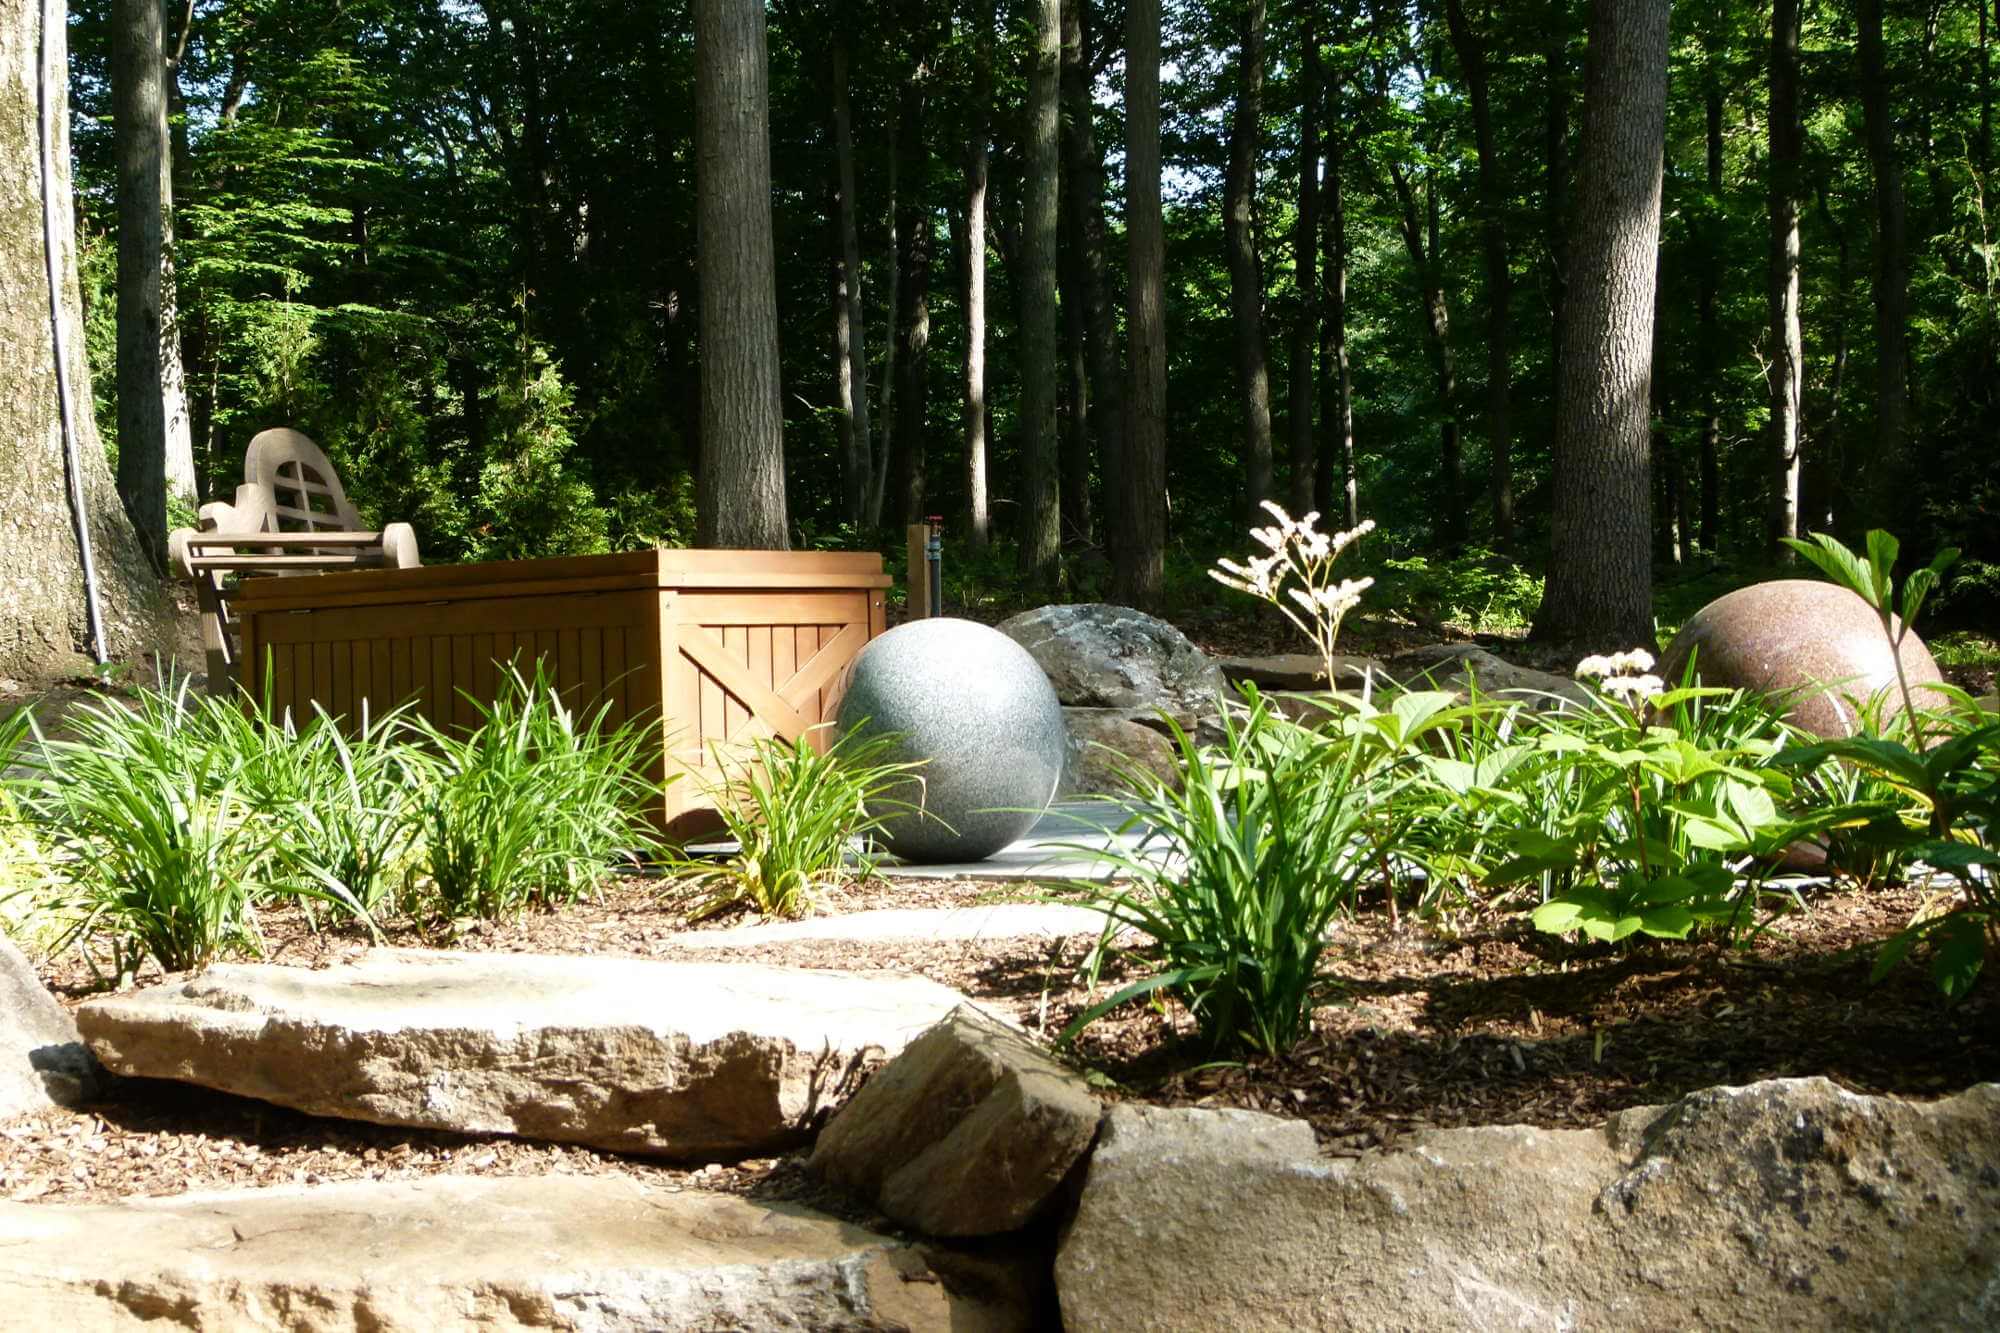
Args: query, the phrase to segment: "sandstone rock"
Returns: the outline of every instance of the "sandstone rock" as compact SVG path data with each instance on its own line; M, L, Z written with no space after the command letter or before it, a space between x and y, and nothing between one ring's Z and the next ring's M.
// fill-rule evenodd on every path
M1879 693L1892 713L1903 711L1896 679L1896 662L1877 614L1859 596L1844 588L1819 580L1775 580L1740 589L1709 603L1686 622L1665 650L1659 674L1668 681L1678 681L1691 654L1704 684L1772 691L1802 688L1810 692L1787 715L1796 724L1822 737L1852 736L1859 724L1860 708ZM1941 706L1945 700L1924 688L1942 682L1942 675L1920 638L1912 631L1902 641L1899 658L1917 706Z
M1224 1312L1235 1326L1295 1329L1472 1328L1990 1328L2000 1316L2000 1085L1987 1084L1932 1105L1850 1094L1821 1078L1704 1091L1668 1107L1625 1112L1597 1131L1548 1131L1518 1126L1429 1132L1395 1151L1348 1161L1319 1159L1303 1126L1242 1113L1116 1105L1107 1116L1056 1271L1066 1329L1186 1329L1190 1310Z
M1226 680L1232 683L1252 683L1265 690L1311 691L1330 688L1325 664L1317 654L1290 653L1258 657L1224 657L1216 661ZM1388 678L1387 667L1373 657L1338 655L1333 660L1334 674L1330 687L1345 690L1359 690L1372 676L1377 685Z
M1067 757L1063 782L1064 795L1118 794L1129 789L1119 770L1122 763L1139 767L1177 786L1179 778L1177 752L1171 738L1159 728L1157 715L1118 709L1066 707L1062 710L1067 734Z
M322 1115L474 1133L503 1133L686 1159L756 1156L800 1143L861 1075L965 1001L959 993L919 977L785 969L746 963L680 962L382 949L322 971L259 964L221 965L144 991L93 1000L78 1011L79 1028L101 1060L118 1073L182 1080Z
M1101 1108L1081 1077L1059 1065L1019 1032L967 1006L952 1013L874 1075L824 1129L810 1158L813 1171L875 1202L887 1216L929 1234L948 1237L987 1235L1023 1227L1046 1204L1096 1135Z
M4 934L0 934L0 1119L32 1113L57 1104L74 1105L88 1099L98 1088L102 1072L81 1040L75 1022L41 983L32 964Z
M1473 682L1483 696L1520 699L1539 709L1569 703L1588 704L1589 692L1571 677L1514 665L1486 650L1469 644L1436 644L1409 650L1390 657L1387 670L1399 683L1410 689L1448 689L1464 695Z
M688 1329L859 1330L1028 1327L1018 1316L947 1286L914 1247L791 1205L765 1206L732 1196L658 1191L620 1178L434 1179L190 1195L95 1206L0 1204L0 1289L7 1291L6 1325L26 1329L278 1329L333 1333L446 1333L450 1330L633 1330Z
M1098 603L1047 607L1017 615L997 627L1020 644L1039 662L1065 706L1166 712L1186 721L1215 712L1217 695L1227 684L1214 662L1172 625L1131 608Z
M922 763L919 774L892 790L894 799L919 809L895 809L886 815L879 836L898 857L921 863L981 860L1024 836L1056 795L1064 770L1066 739L1060 705L1036 661L1009 638L984 625L959 619L936 618L907 622L866 645L853 664L839 712L840 729L893 737L884 761Z

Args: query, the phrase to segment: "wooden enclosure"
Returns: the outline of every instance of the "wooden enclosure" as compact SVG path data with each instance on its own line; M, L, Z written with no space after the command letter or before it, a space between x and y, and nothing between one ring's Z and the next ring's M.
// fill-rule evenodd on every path
M333 716L358 718L365 703L372 717L407 701L442 727L468 728L478 720L474 702L491 703L507 662L530 674L538 657L567 699L584 709L608 702L610 722L663 719L664 743L653 773L683 773L667 789L659 818L670 833L690 833L712 823L703 783L716 777L712 747L772 733L790 740L834 716L848 663L884 628L884 596L890 582L876 553L660 550L611 555L245 580L237 595L243 682L252 695L304 719L316 703Z

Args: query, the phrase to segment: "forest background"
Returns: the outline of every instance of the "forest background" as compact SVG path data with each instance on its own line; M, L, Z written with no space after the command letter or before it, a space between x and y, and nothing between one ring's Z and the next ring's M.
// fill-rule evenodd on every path
M199 498L229 495L247 437L270 424L299 427L326 447L366 517L416 523L429 561L551 555L695 541L702 370L696 188L697 59L689 8L595 0L193 0L162 23L178 346ZM1551 445L1585 57L1585 6L1574 0L1497 4L1170 0L1160 7L1168 602L1202 596L1193 580L1216 551L1234 551L1259 498L1379 523L1375 555L1506 588L1540 574L1557 512ZM1652 373L1652 559L1656 574L1767 567L1784 531L1895 528L1918 559L1947 544L1966 550L1943 614L1990 624L2000 607L2000 296L1991 219L1993 17L1985 0L1683 1L1673 4ZM980 546L980 492L1001 552L970 564L1036 592L1098 595L1112 582L1133 477L1124 450L1126 7L1061 0L1059 244L1050 256L1023 237L1035 156L1031 77L1055 4L776 1L767 11L771 182L787 521L793 546L893 546L901 524L942 513L957 553ZM71 4L71 109L87 324L103 437L116 450L118 227L111 0ZM1056 401L1060 553L1013 559L1032 500L1024 397ZM1054 346L1024 335L1020 310L1052 276L1062 311ZM967 350L984 349L983 391L969 389ZM972 297L973 245L986 267L984 299Z

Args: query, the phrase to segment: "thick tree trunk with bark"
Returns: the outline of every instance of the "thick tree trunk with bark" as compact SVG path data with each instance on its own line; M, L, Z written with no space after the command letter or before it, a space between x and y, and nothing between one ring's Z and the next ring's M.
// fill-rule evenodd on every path
M1230 123L1224 225L1230 272L1231 303L1243 437L1246 501L1250 520L1262 523L1259 505L1272 496L1273 452L1267 360L1263 327L1263 287L1255 233L1255 186L1261 127L1266 11L1265 0L1246 0L1238 65L1238 86Z
M695 0L697 205L701 298L702 417L701 462L697 480L697 543L703 547L788 548L788 529L783 458L779 347L772 229L765 12L761 0Z
M1594 645L1599 651L1648 644L1653 640L1649 523L1648 414L1664 142L1669 6L1667 0L1592 0L1575 215L1569 242L1568 306L1557 400L1552 548L1544 599L1535 619L1534 634L1541 639Z
M1779 564L1792 563L1792 552L1781 539L1799 536L1800 424L1803 384L1803 353L1800 314L1800 220L1799 187L1803 139L1799 108L1799 0L1773 0L1768 131L1768 381L1770 394L1767 533L1767 555Z
M1294 232L1294 267L1299 306L1291 331L1288 431L1290 443L1290 505L1295 516L1313 509L1317 485L1313 411L1316 381L1314 356L1320 308L1317 276L1320 152L1319 136L1321 67L1316 9L1308 5L1301 37L1303 49L1298 168L1299 174L1298 212Z
M1087 368L1087 335L1084 314L1084 278L1072 211L1068 206L1073 180L1065 164L1060 177L1063 206L1060 211L1058 272L1060 299L1063 388L1059 410L1061 534L1064 545L1089 544L1093 530L1090 488L1092 469L1091 419L1094 411L1093 384Z
M1059 78L1061 17L1058 0L1035 0L1025 123L1021 310L1020 314L1022 481L1019 539L1019 568L1045 585L1053 585L1060 544L1060 508L1056 406L1057 343L1057 245L1059 194Z
M1446 0L1445 11L1452 43L1464 75L1474 127L1481 234L1486 283L1488 376L1486 400L1489 449L1488 487L1494 535L1500 542L1511 542L1514 526L1511 444L1511 274L1505 218L1508 200L1495 138L1491 105L1489 68L1484 44L1468 23L1461 0Z
M1336 131L1329 138L1323 190L1324 262L1323 266L1324 314L1321 326L1321 373L1320 401L1322 453L1316 476L1316 507L1324 514L1334 513L1333 478L1338 474L1342 485L1341 510L1348 530L1360 522L1346 310L1347 258L1343 177L1347 144L1344 133Z
M971 136L965 176L964 243L966 340L964 370L964 438L967 470L968 536L974 550L986 550L990 540L990 522L987 461L986 302L987 195L989 150L987 141L991 115L994 12L990 2L980 10L976 40Z
M1859 31L1860 87L1868 152L1873 173L1877 219L1875 251L1875 320L1877 351L1877 466L1895 469L1905 466L1910 414L1907 385L1908 265L1903 178L1892 115L1883 28L1883 0L1857 0L1856 14Z
M83 566L71 495L79 494L94 562L107 651L120 656L140 645L157 587L116 491L93 418L77 278L68 134L65 7L48 0L0 9L0 259L0 401L8 426L0 435L0 602L0 676L31 680L53 671L74 672L77 654L90 651ZM77 471L66 463L64 398Z
M167 59L159 0L117 0L112 9L112 80L118 209L117 383L120 494L154 566L165 569L168 494L191 504L196 494L177 331L173 326L173 283L168 243L172 200L166 90Z
M1063 3L1062 92L1062 150L1064 161L1061 209L1076 252L1076 292L1083 324L1084 369L1087 376L1087 439L1094 450L1099 473L1107 478L1117 475L1123 432L1123 369L1107 271L1103 160L1095 136L1089 0L1067 0ZM1117 521L1118 487L1105 486L1103 520L1110 532ZM1079 497L1086 520L1089 516L1088 495ZM1072 502L1065 483L1065 507Z
M898 170L901 186L896 223L898 283L896 323L894 474L898 525L921 523L927 515L928 356L930 337L929 293L935 244L935 219L927 189L930 148L926 127L932 55L927 41L918 50L916 68L903 86L898 115Z
M1127 328L1130 373L1122 472L1121 537L1114 545L1114 596L1120 601L1145 609L1157 608L1162 601L1166 511L1165 461L1166 355L1164 312L1164 240L1160 185L1160 108L1161 0L1127 0L1126 150Z
M1561 381L1561 357L1563 352L1568 262L1568 212L1570 195L1569 112L1571 97L1569 50L1571 0L1550 0L1544 57L1547 102L1544 126L1544 221L1551 323L1551 384Z
M896 119L890 121L886 159L887 171L887 291L885 304L884 361L880 379L881 395L877 411L878 437L872 461L873 468L865 524L870 529L881 526L885 509L890 462L895 450L897 367L897 319L901 304L900 295L898 226L900 189L899 172L900 155Z
M872 441L867 390L867 360L850 103L848 46L843 32L833 36L832 65L832 116L835 148L837 257L836 262L836 376L840 397L844 504L849 521L861 526L866 520L873 471Z

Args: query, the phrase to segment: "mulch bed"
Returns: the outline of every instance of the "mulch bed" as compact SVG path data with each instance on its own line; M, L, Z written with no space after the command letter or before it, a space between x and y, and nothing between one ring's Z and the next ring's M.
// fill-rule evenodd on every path
M1211 1065L1184 1041L1186 1015L1135 1004L1086 1030L1077 1052L1108 1096L1161 1103L1250 1108L1308 1120L1333 1154L1393 1145L1420 1128L1519 1122L1554 1128L1592 1126L1619 1108L1664 1102L1701 1087L1782 1076L1825 1075L1854 1090L1934 1097L2000 1076L2000 1027L1991 980L1959 1006L1942 1004L1922 969L1905 965L1878 986L1867 981L1874 946L1921 906L1913 891L1823 892L1742 951L1717 943L1646 942L1613 951L1535 935L1515 916L1457 921L1450 930L1369 915L1340 926L1329 960L1340 989L1317 1014L1313 1036L1285 1058ZM806 1200L849 1216L866 1216L814 1186L795 1158L688 1167L583 1148L326 1120L174 1083L124 1079L109 1098L83 1112L54 1111L0 1126L0 1197L75 1202L246 1186L431 1175L625 1174L665 1189L709 1189ZM743 960L806 968L915 971L978 998L1037 1032L1053 1036L1095 998L1135 974L1110 966L1092 993L1075 976L1095 937L992 942L804 942L719 952L678 947L685 924L656 879L620 880L598 901L509 921L392 927L390 943L486 950ZM266 957L278 963L319 969L367 948L366 936L354 928L314 931L295 909L266 915ZM988 882L876 881L841 892L827 910L984 903L1008 892ZM72 958L50 968L45 979L72 1005L93 991L90 970Z

